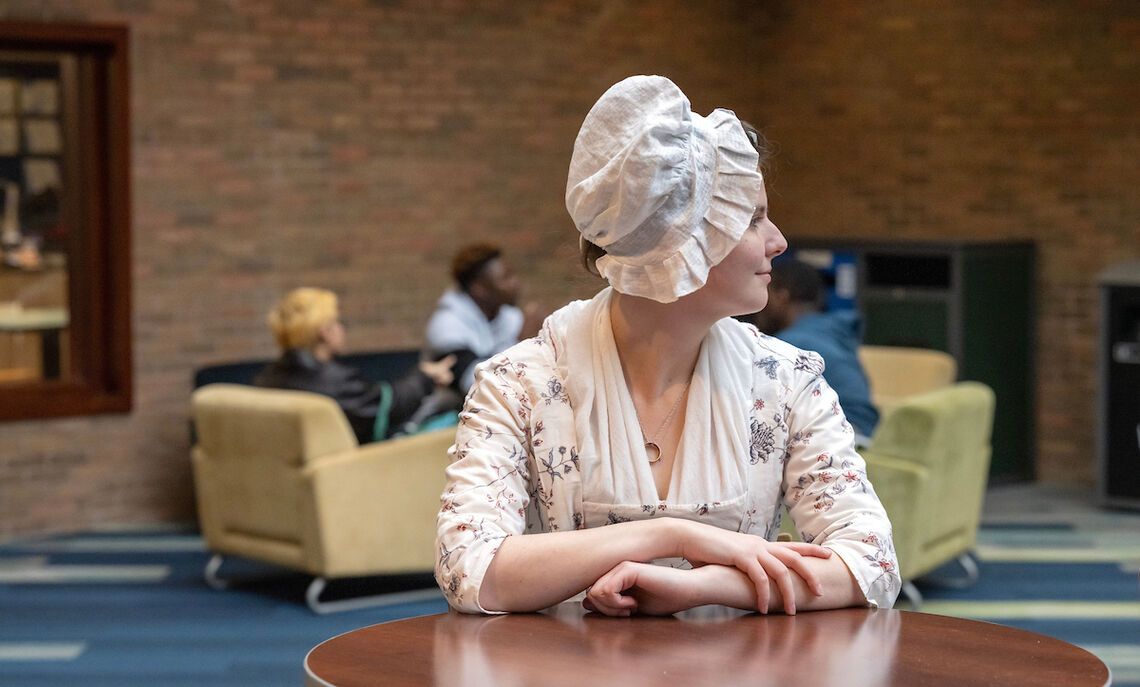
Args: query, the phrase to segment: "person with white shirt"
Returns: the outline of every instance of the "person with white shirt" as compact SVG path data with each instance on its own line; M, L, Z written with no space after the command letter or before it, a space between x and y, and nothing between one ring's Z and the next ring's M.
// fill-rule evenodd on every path
M459 393L466 394L474 379L474 365L517 343L524 326L524 313L516 305L520 290L518 278L498 247L490 243L475 243L464 247L457 252L451 261L451 273L456 285L442 295L426 326L425 356L433 360L450 353L457 356L457 385Z

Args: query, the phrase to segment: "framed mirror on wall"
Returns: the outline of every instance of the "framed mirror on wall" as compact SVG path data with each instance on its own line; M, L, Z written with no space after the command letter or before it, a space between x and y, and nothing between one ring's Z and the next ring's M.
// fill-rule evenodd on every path
M132 400L129 166L130 158L128 30L121 26L0 21L0 421L129 411Z

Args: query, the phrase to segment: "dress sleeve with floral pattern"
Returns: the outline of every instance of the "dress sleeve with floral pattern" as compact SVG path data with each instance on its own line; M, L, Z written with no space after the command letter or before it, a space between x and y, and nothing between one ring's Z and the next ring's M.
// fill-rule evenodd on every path
M788 439L784 455L783 500L803 541L827 547L840 556L854 576L870 605L890 608L901 587L889 520L867 477L864 459L854 450L854 433L840 408L838 396L823 379L823 360L815 353L799 351L795 365L800 383L790 389L784 409Z
M460 419L455 444L451 449L452 462L446 471L447 487L441 498L441 508L437 523L437 550L436 577L450 604L458 610L475 613L486 612L478 603L478 591L484 575L502 540L508 536L525 533L527 526L527 514L537 482L531 475L532 432L529 421L531 401L522 380L526 374L526 363L513 358L520 350L542 344L532 340L518 345L480 365Z

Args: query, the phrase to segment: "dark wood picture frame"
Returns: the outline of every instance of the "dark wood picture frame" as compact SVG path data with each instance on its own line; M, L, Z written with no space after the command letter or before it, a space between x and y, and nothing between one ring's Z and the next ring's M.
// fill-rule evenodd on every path
M68 271L69 345L67 349L67 374L57 379L44 379L0 386L0 421L70 416L130 411L132 404L131 263L129 56L129 38L126 26L110 25L0 21L0 50L61 55L74 67L74 78L62 79L61 106L74 114L63 119L64 162L62 173L65 186L60 211L70 228Z

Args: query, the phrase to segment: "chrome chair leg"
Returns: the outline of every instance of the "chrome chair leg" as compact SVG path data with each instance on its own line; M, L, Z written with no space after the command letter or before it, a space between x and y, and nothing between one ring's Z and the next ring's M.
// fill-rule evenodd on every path
M443 598L441 591L437 588L419 589L360 597L355 597L331 601L322 601L320 597L329 582L326 578L318 576L313 578L306 590L305 596L306 604L315 613L322 614L409 602L424 601ZM204 579L211 588L221 590L229 588L231 582L221 578L218 573L224 561L223 555L216 553L211 556L204 569Z
M214 589L221 590L228 588L229 583L217 576L223 562L223 558L222 554L215 553L206 564L204 571L204 577L207 585Z
M332 601L321 601L319 597L327 585L328 579L321 577L315 577L307 588L305 596L307 604L312 611L318 614L323 614L410 602L443 599L442 593L438 588L420 589L359 597L355 597Z
M924 601L922 595L916 586L910 581L905 581L902 586L902 594L910 602L912 607L911 610L918 610Z
M937 582L942 586L953 589L964 589L969 587L976 583L981 575L977 564L973 558L967 551L958 556L956 560L965 573L965 577L957 578L941 579Z
M967 579L970 584L976 583L980 576L980 572L976 562L972 556L968 552L964 552L957 559L959 563L965 571L967 575Z
M305 596L306 602L310 609L319 614L327 613L319 599L320 595L328 582L324 577L315 577L311 582L307 588Z

